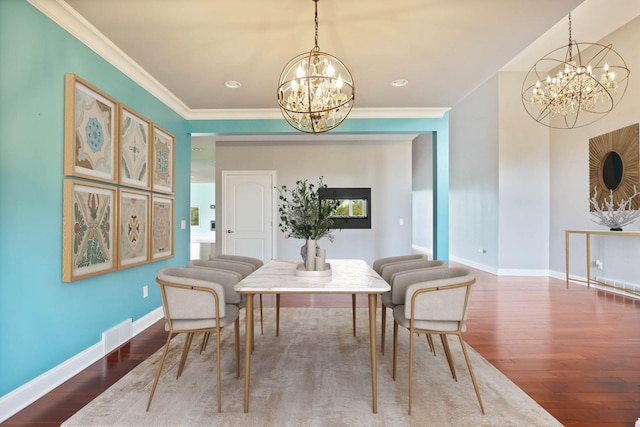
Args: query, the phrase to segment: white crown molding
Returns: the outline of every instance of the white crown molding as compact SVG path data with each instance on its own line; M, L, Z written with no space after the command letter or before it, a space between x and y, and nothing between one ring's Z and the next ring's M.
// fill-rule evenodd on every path
M452 108L396 108L392 109L376 108L353 108L348 117L354 119L440 119ZM226 120L279 119L283 118L282 114L279 109L225 109L191 110L183 117L188 120Z
M96 28L72 8L64 0L26 0L32 5L100 56L138 84L186 120L224 120L283 119L279 109L229 109L195 110L191 109L105 36ZM451 108L411 108L389 109L367 108L358 109L354 108L350 114L349 118L398 118L409 119L442 118Z
M26 0L32 5L100 56L157 98L178 114L184 117L189 113L189 109L184 103L168 90L144 69L119 48L65 2L61 0Z

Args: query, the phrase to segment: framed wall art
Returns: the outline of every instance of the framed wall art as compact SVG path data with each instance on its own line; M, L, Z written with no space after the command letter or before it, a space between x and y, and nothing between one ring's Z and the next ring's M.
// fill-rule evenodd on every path
M199 205L191 205L190 210L190 226L199 226L200 224L200 209Z
M117 236L114 230L117 200L115 187L70 179L64 179L63 220L63 252L62 281L68 282L113 271L116 269L115 257L116 253Z
M66 74L65 79L65 132L64 155L64 175L80 177L111 183L117 183L117 151L116 134L118 115L117 101L98 89L73 74Z
M638 123L589 139L589 198L595 198L599 206L603 206L604 200L611 197L615 207L622 200L629 199L633 194L635 189L640 189L640 132L639 124ZM635 210L640 209L640 200L634 198L629 208ZM590 211L595 211L595 207L590 203Z
M174 239L173 224L173 198L154 194L152 197L151 220L151 253L152 261L168 258L173 256L173 243Z
M118 194L119 198L118 203L119 208L118 213L118 240L119 244L118 257L118 269L126 268L146 263L150 260L149 253L150 205L151 194L123 188L118 188Z
M118 138L119 142L118 146L119 152L119 184L144 189L151 189L149 161L151 149L151 145L149 140L151 133L151 123L146 119L127 107L121 104L119 110L119 127Z
M152 171L153 179L152 191L173 194L174 190L174 146L175 140L173 136L157 126L153 125L153 146L152 151L153 167Z

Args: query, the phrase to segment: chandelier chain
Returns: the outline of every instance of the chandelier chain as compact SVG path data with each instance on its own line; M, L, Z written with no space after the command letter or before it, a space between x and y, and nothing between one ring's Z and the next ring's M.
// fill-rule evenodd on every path
M318 1L320 0L314 0L315 6L315 46L316 50L319 50L318 41Z
M569 39L568 42L568 52L569 58L567 59L571 60L572 58L572 43L573 45L572 36L572 26L571 13L569 13L568 18L569 25L568 28Z

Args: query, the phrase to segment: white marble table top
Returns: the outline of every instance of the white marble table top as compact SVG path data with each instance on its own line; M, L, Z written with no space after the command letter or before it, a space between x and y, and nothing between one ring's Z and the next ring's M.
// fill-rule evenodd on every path
M332 275L327 277L303 277L295 275L295 270L300 261L294 260L272 260L267 263L235 285L234 289L239 293L351 293L364 293L368 294L388 292L391 288L364 260L352 259L334 259L326 261L331 265Z

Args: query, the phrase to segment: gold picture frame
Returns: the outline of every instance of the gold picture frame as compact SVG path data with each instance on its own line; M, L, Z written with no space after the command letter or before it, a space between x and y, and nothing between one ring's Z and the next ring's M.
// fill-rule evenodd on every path
M589 139L589 199L594 198L594 188L596 192L595 198L599 206L603 205L605 198L609 198L611 192L615 208L621 200L629 199L634 194L634 186L640 190L640 152L639 125L638 123ZM640 199L634 198L629 209L640 210ZM590 202L590 211L595 211L594 205Z
M150 170L149 164L151 157L151 122L125 105L120 104L119 111L119 128L118 135L119 163L118 161L119 181L120 185L149 190L151 189Z
M118 146L116 142L116 134L118 127L118 103L115 99L73 74L65 74L65 83L64 175L79 177L110 183L117 183L117 166Z
M152 188L153 192L160 192L169 194L173 194L174 190L175 140L174 136L163 129L154 124L152 130L153 137L152 138L153 142L152 155L153 164L152 169L152 177L153 181Z
M152 195L151 216L151 260L156 261L162 259L173 257L174 241L174 231L173 224L174 212L173 197L154 194Z
M146 263L150 261L150 246L149 241L151 198L150 193L122 188L118 188L118 218L117 227L119 247L118 254L118 269L128 268Z
M64 283L110 272L116 270L117 240L117 235L114 228L117 204L116 187L72 179L65 179L63 185L63 248L62 279Z

